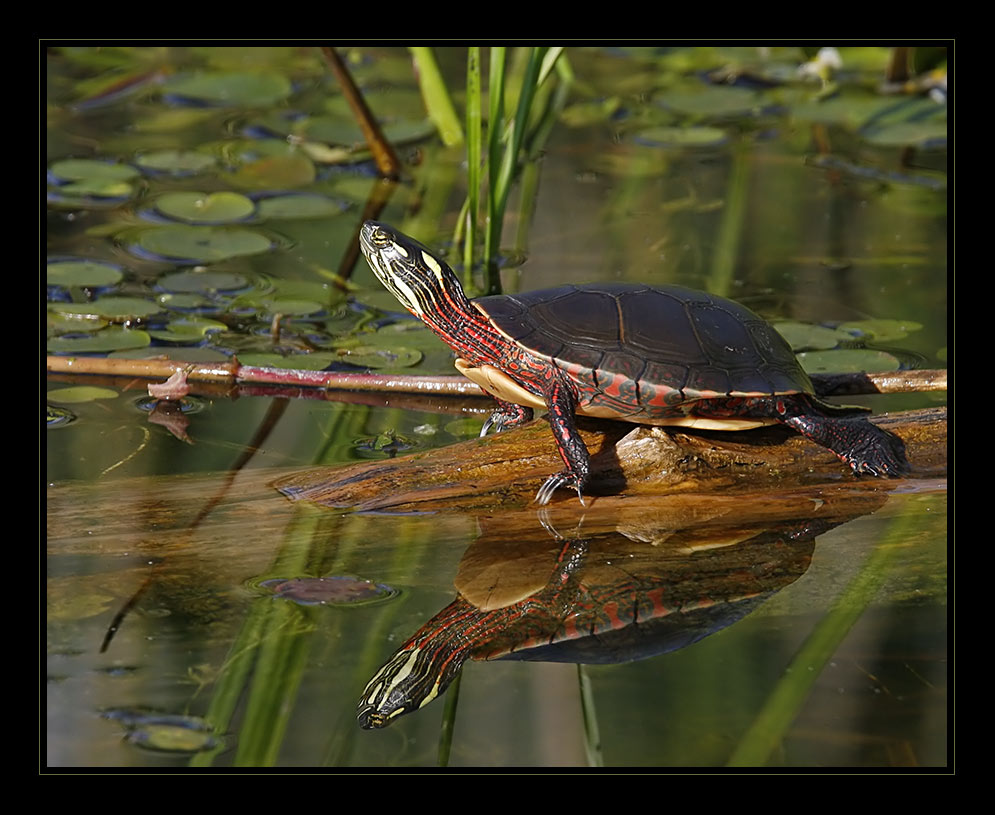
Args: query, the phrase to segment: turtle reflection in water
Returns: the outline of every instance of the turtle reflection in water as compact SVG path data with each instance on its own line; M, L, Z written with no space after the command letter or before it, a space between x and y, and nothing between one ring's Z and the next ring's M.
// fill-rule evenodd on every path
M403 644L369 682L358 706L358 720L363 729L382 728L400 716L423 707L446 690L467 659L483 660L504 659L595 664L628 662L683 648L741 619L779 589L795 581L808 567L816 536L837 523L815 522L772 531L715 530L682 538L681 547L636 543L619 534L554 542L555 553L531 540L503 545L478 541L465 556L456 585L461 595ZM545 585L497 588L502 570L527 576L545 575ZM537 548L547 566L536 569ZM475 570L482 578L466 577ZM471 559L476 547L476 566Z

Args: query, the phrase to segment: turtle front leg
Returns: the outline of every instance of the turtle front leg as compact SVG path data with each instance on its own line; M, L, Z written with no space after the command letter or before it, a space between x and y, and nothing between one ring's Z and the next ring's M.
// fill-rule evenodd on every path
M508 402L495 398L498 407L485 422L479 436L484 436L493 429L499 432L519 426L532 420L534 413L531 408Z
M556 490L561 487L569 487L575 490L582 505L584 505L582 490L586 484L590 473L590 455L576 428L575 416L576 400L569 386L557 379L552 385L547 396L548 416L558 450L568 469L549 477L536 494L535 501L541 506L547 504Z

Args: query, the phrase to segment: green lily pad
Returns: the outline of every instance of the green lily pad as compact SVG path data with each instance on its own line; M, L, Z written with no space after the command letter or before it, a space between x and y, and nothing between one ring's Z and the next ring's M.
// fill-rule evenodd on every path
M908 145L915 146L930 146L946 144L947 135L947 125L945 121L929 120L925 121L911 121L897 122L864 134L864 140L874 145L900 147Z
M104 318L114 321L145 318L162 310L158 304L142 298L126 297L105 297L90 303L80 304L68 304L58 303L50 304L49 310L81 318Z
M170 360L182 362L209 363L226 362L230 360L229 356L219 351L205 347L182 347L178 346L165 349L157 348L134 349L110 353L107 358L144 359L153 359L167 356Z
M324 308L322 304L317 302L303 299L279 298L271 298L263 301L263 305L270 314L279 314L297 316L313 314L320 311Z
M92 178L68 183L59 187L58 191L60 195L68 197L90 197L120 199L130 197L135 191L129 182L98 178Z
M220 745L221 741L211 733L190 729L186 727L166 724L150 724L145 726L128 731L125 740L148 750L170 753L191 753L212 750Z
M708 117L728 117L750 115L762 106L761 97L755 92L745 88L711 85L703 85L686 91L668 91L661 96L661 103L667 108L685 114Z
M845 322L839 325L839 330L847 332L854 336L879 342L890 342L905 338L911 332L921 330L923 326L917 322L886 319L869 319L869 320Z
M252 200L238 193L224 191L209 194L191 191L178 191L161 195L156 202L156 209L162 214L175 219L197 224L225 223L241 220L251 215L256 208Z
M46 326L49 331L55 334L61 334L85 332L94 332L100 330L108 325L110 321L88 313L79 313L56 311L52 307L56 305L65 306L70 304L50 304L46 316ZM90 310L84 305L80 307L88 311Z
M110 286L120 282L123 277L122 271L114 265L93 261L58 261L47 264L46 279L48 285L94 287Z
M138 176L140 171L128 165L92 159L68 159L54 162L49 169L50 173L59 180L66 181L93 181L116 182L128 181Z
M245 228L172 225L144 229L137 235L136 246L159 257L203 263L210 263L234 257L253 255L268 251L272 245L270 240L261 234Z
M75 404L107 399L114 399L119 396L118 392L107 388L92 386L76 386L56 389L47 392L46 399L59 404Z
M291 189L308 185L314 182L316 175L314 163L306 156L299 152L288 155L266 157L244 165L230 176L231 182L242 188L260 190Z
M264 367L316 371L325 369L336 360L335 354L324 352L285 356L273 353L251 353L239 354L239 360L242 364L258 367Z
M211 301L201 295L192 293L188 294L180 293L168 293L159 295L157 299L160 304L165 308L179 310L207 308L211 305Z
M138 166L150 171L166 173L177 176L183 176L192 175L207 171L217 165L217 159L205 153L188 150L165 150L141 155L136 160Z
M228 329L224 323L199 317L180 317L169 322L164 330L149 330L150 336L158 340L175 343L191 343L200 342L207 333L214 331L224 331Z
M788 342L794 351L807 350L824 350L834 348L844 342L852 342L853 334L849 332L800 322L785 321L772 324L779 333Z
M728 137L725 131L719 128L701 126L699 127L658 127L650 128L640 131L634 135L637 141L646 144L670 147L714 147L725 143Z
M293 90L290 81L281 74L261 72L228 72L206 73L173 77L165 83L164 89L166 93L197 100L221 106L242 107L268 106L288 97Z
M806 373L847 373L896 371L900 369L900 361L889 353L867 349L840 349L838 350L815 351L798 354L798 359Z
M330 217L344 212L346 208L345 204L325 196L312 194L292 194L265 198L258 203L258 213L260 218L279 219Z
M76 338L63 336L47 339L47 349L52 353L78 354L89 353L103 353L130 348L146 347L152 342L148 332L116 326L109 326L88 336Z
M166 275L159 279L158 286L168 292L189 294L198 293L212 294L216 292L236 291L248 287L249 281L243 276L237 273L213 271L185 271Z
M401 347L388 348L369 345L361 345L350 348L340 347L336 350L336 356L338 361L365 368L388 368L409 367L415 365L423 359L423 352L413 348Z

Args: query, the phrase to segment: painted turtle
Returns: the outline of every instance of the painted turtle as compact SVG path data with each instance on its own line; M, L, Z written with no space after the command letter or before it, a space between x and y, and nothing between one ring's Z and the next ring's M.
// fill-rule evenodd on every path
M574 488L580 497L590 474L590 456L575 427L575 414L651 424L737 431L781 422L833 452L857 473L898 477L909 470L901 439L862 418L863 408L839 407L819 401L787 342L767 322L736 302L678 286L619 283L572 285L520 294L468 299L451 267L420 243L381 223L367 221L361 229L360 244L372 270L389 291L456 351L456 368L496 398L499 406L481 430L503 430L531 420L534 408L545 408L566 470L549 477L536 494L536 502L545 505L560 486Z

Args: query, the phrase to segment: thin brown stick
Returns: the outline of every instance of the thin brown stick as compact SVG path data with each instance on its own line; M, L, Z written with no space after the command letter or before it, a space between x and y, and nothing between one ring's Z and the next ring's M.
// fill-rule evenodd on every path
M400 176L401 164L389 142L385 138L376 119L370 110L346 66L333 47L321 47L321 52L338 81L347 100L363 132L380 174L386 178L396 179Z
M49 373L124 376L154 379L167 378L177 371L189 369L187 378L193 381L221 382L231 384L264 384L344 390L466 396L484 396L479 387L460 376L434 376L367 374L270 368L242 365L235 360L226 363L190 365L186 362L173 361L165 357L141 360L88 357L48 356L47 369ZM942 369L876 373L816 375L810 377L819 396L833 396L941 391L947 390L947 371Z

